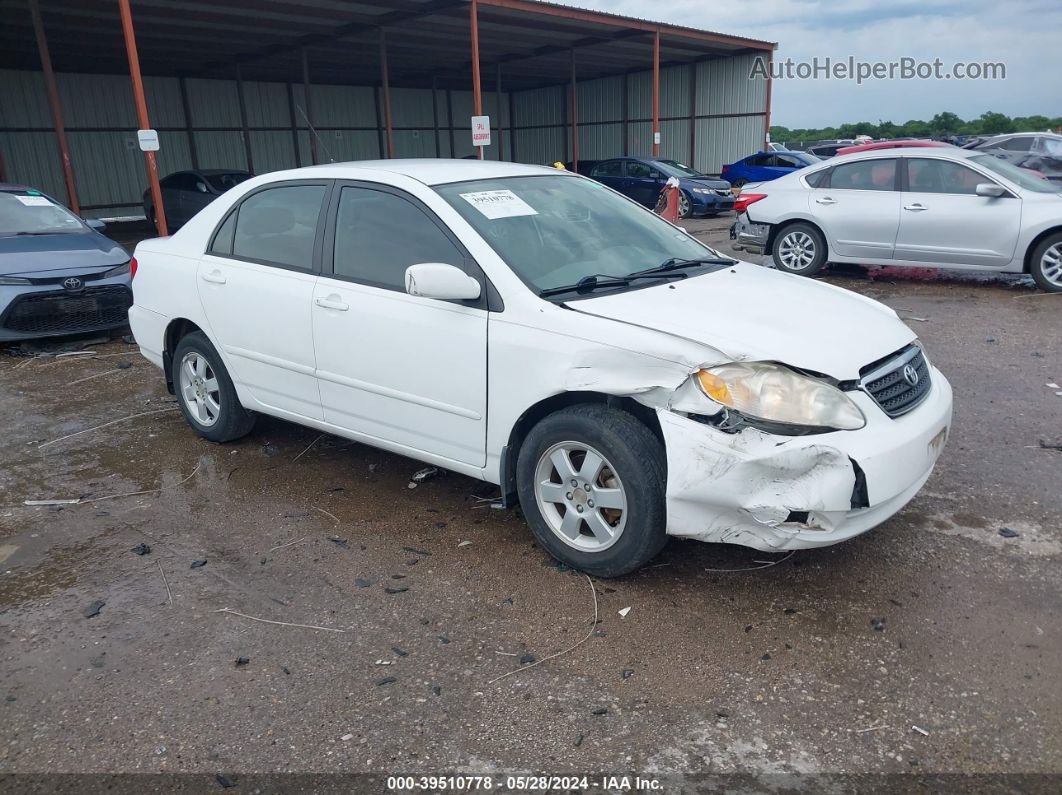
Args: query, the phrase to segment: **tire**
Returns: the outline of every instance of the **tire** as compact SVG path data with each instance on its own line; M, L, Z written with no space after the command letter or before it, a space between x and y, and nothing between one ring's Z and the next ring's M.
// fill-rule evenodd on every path
M828 258L827 244L821 232L815 227L806 223L795 223L782 228L774 240L772 248L772 257L775 265L779 270L797 275L806 276L814 275L824 267Z
M1033 251L1030 261L1030 274L1039 288L1047 292L1057 293L1062 292L1062 233L1054 233L1042 240Z
M746 185L748 181L742 178L739 178L731 183L731 187L741 189Z
M666 458L663 446L644 424L629 413L598 404L583 404L564 409L548 416L535 425L522 443L517 461L517 487L521 508L537 540L553 557L571 567L594 576L617 577L640 568L656 556L666 543L666 511L665 502ZM599 457L598 467L590 463L592 454Z
M216 350L203 333L198 331L186 335L178 342L172 358L171 376L180 409L189 425L203 438L216 442L227 442L246 436L254 427L256 416L241 405L231 379Z
M686 191L681 191L679 201L679 210L678 215L679 219L686 219L692 216L693 208L693 202L689 195ZM683 205L685 205L685 209L683 209Z

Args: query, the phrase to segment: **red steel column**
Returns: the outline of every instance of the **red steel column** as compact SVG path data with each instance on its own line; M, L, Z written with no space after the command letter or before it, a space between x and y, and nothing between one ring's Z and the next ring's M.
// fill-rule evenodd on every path
M140 129L150 129L150 124L140 67L129 0L118 0L120 9L123 31L127 52L139 125ZM148 150L144 154L158 231L161 236L167 236L168 232L155 154Z
M30 11L53 119L63 171L69 206L76 214L80 214L80 209L60 101L51 61L49 48L46 40L37 0L29 0Z
M657 141L657 137L660 133L659 110L660 75L660 34L657 30L654 35L653 64L653 95L652 93L653 137L652 154L654 158L659 157L660 151L660 145Z
M383 94L383 104L386 147L386 158L395 158L392 122L392 115L387 51L385 30L380 28L380 45L381 79Z
M471 0L470 9L471 50L472 64L473 93L474 107L474 116L482 115L482 103L481 80L479 52L478 9L478 0ZM479 159L484 159L484 147L477 147ZM453 125L453 119L450 124Z
M572 145L572 170L578 174L579 152L578 107L576 72L576 56L574 47L570 52L571 73L570 86L570 124Z

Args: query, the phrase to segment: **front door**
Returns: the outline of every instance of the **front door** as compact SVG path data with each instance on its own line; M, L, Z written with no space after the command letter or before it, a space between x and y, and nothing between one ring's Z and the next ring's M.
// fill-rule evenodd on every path
M484 301L444 301L411 296L405 292L405 271L409 265L432 262L456 265L485 283L477 267L439 220L413 197L389 187L359 183L339 186L332 200L322 274L314 290L311 313L319 384L326 422L396 449L420 452L474 466L484 466L487 400L487 312Z
M820 187L814 188L809 195L809 210L828 236L830 251L840 256L868 259L892 259L899 223L900 195L896 188L897 161L893 158L885 159L876 158L840 164L831 169Z
M977 184L999 184L968 166L948 160L925 157L907 158L907 185L901 196L900 226L896 244L896 259L931 264L962 264L993 268L1006 266L1013 258L1020 229L1022 203L1020 198L1009 191L999 198L976 195Z
M275 184L246 196L222 224L198 267L199 294L212 334L233 373L257 401L275 411L321 420L322 413L315 375L315 360L310 312L323 228L323 207L329 185L326 181Z
M666 181L662 173L645 163L635 160L627 160L626 164L627 176L627 188L624 192L634 200L649 208L654 208Z

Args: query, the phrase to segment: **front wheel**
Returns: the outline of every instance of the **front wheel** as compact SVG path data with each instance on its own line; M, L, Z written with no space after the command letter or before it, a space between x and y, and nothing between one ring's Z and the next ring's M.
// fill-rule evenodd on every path
M828 254L824 237L815 227L804 223L797 223L785 227L779 234L773 245L773 261L778 269L795 275L810 276L821 270L826 263Z
M1030 273L1039 288L1045 291L1057 293L1062 292L1062 233L1056 233L1045 238L1036 248L1033 252L1030 263Z
M736 188L740 190L742 188L747 184L747 180L743 179L744 178L739 178L731 183L731 188Z
M644 424L629 413L598 404L587 404L564 409L546 417L533 428L521 446L517 463L517 487L522 510L538 542L554 557L569 566L595 576L616 577L640 568L653 558L666 543L666 516L665 501L666 461L663 446Z
M680 191L679 196L678 214L680 219L684 219L689 218L692 212L692 203L690 198L685 191Z
M181 338L173 354L171 376L182 413L189 424L201 436L214 442L225 442L244 437L254 428L255 416L241 405L234 386L216 350L204 334L196 331Z

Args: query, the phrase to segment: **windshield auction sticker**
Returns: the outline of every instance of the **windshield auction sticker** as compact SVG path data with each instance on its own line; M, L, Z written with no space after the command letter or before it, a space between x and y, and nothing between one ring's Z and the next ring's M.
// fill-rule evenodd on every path
M488 219L495 219L538 215L537 211L511 191L506 189L460 194L462 198L478 210Z
M16 195L16 199L26 206L51 206L51 202L46 197L37 195Z

